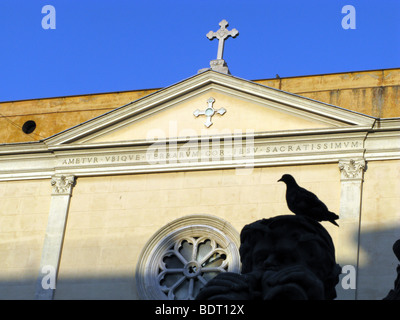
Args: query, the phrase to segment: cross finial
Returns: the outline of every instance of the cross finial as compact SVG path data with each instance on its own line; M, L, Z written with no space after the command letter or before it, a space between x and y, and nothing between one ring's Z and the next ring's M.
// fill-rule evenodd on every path
M229 25L227 21L224 19L219 23L220 27L220 28L217 32L209 31L206 35L208 39L212 40L212 39L216 38L219 40L217 56L217 59L223 59L224 43L226 39L230 36L234 38L239 34L238 30L234 28L234 29L230 30L230 31L226 29Z
M238 30L234 29L230 30L231 31L227 30L228 22L224 19L219 23L220 29L215 32L210 31L206 34L207 38L211 40L215 38L219 39L218 48L217 59L210 61L210 66L212 70L227 74L231 74L226 63L223 59L224 43L226 39L230 36L234 38L239 34ZM204 68L199 70L198 69L198 73L204 72L210 68Z

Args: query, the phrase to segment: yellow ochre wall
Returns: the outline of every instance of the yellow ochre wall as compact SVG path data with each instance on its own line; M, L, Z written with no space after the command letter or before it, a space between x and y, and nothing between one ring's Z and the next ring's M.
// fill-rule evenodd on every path
M332 212L340 213L340 172L337 163L327 164L254 168L250 174L233 169L91 177L78 177L72 193L60 263L55 299L103 298L137 299L134 276L138 257L146 242L158 229L177 218L196 213L213 215L229 221L239 233L244 225L258 219L283 214L290 214L285 201L285 184L276 182L284 172L295 176L300 185L316 193ZM360 247L357 298L382 299L392 287L396 276L397 260L392 252L392 245L400 236L400 162L396 160L368 161L364 177L360 234L342 226L338 228L327 222L323 222L335 242L338 263L350 263L347 257L355 248ZM33 299L38 276L51 199L51 179L0 182L0 299ZM153 91L137 91L0 103L0 143L6 143L39 140L130 102ZM399 98L400 69L383 70L264 80L256 82L378 117L400 117L400 112L395 104ZM38 126L34 133L27 135L20 130L25 120L35 120Z
M381 299L388 293L388 289L393 289L394 281L397 277L396 268L399 263L392 250L392 246L396 240L400 239L400 162L395 160L390 160L386 161L374 161L368 162L368 166L364 175L364 179L362 209L360 231L360 267L358 276L359 284L359 299Z
M8 143L34 141L40 140L67 129L156 91L157 89L141 90L51 98L4 102L0 103L0 143ZM400 97L400 69L385 69L380 70L314 75L307 76L256 80L254 82L348 109L376 117L385 118L400 116L400 111L396 104ZM37 129L31 134L24 134L21 129L24 123L29 120L36 121Z
M94 299L137 299L134 275L139 255L148 240L159 229L177 218L193 214L207 214L219 217L229 222L240 232L244 225L259 219L282 214L291 214L286 205L285 194L286 186L281 182L277 182L283 173L292 173L304 187L316 192L332 211L338 212L340 196L340 173L336 164L324 165L256 168L250 173L242 174L234 169L168 173L160 173L84 178L78 178L71 201L61 259L55 299L83 298ZM338 236L336 227L324 222L325 226L334 238Z
M42 250L49 212L51 196L51 188L50 179L42 180L0 182L0 299L33 299L34 297L36 280L39 274Z
M137 174L99 177L79 177L73 189L61 257L55 299L113 299L136 299L135 270L141 250L152 235L160 228L177 218L192 214L207 214L217 216L231 223L239 233L245 224L259 219L282 214L290 214L285 201L285 185L277 181L283 173L289 173L296 177L300 185L316 193L327 205L330 210L339 213L340 201L340 172L337 164L328 164L255 168L249 173L234 169L161 173ZM357 299L382 299L393 286L398 262L392 251L392 245L399 238L400 222L400 163L395 160L382 161L369 161L364 177L360 234L345 228L340 219L338 228L327 222L322 222L333 238L336 248L337 262L342 265L349 263L348 252L360 246ZM33 299L38 275L51 198L51 179L0 182L0 299Z

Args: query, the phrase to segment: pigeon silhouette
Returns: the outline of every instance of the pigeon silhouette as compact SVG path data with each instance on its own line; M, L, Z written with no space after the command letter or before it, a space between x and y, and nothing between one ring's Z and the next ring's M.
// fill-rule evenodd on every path
M315 220L320 221L328 221L337 226L340 226L333 220L337 220L340 217L334 213L329 211L326 205L313 193L299 186L293 177L289 174L284 174L277 182L281 181L285 183L287 187L286 194L286 199L288 207L294 214L309 217Z

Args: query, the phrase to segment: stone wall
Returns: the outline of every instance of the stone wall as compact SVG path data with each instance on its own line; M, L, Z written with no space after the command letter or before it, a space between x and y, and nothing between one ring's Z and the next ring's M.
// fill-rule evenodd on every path
M116 176L89 178L78 178L74 188L66 230L55 299L74 298L122 298L133 299L137 298L134 279L135 269L139 255L146 243L157 230L175 219L192 214L206 214L219 217L231 223L238 232L247 224L261 218L290 213L286 205L285 196L285 184L276 182L284 172L293 174L303 186L316 192L332 210L338 212L340 191L340 175L337 165L318 165L312 166L257 168L250 173L233 170L221 170ZM324 223L327 229L331 231L337 236L335 226Z
M51 187L50 180L34 180L30 181L18 181L0 182L0 299L34 299L35 283L38 276L44 238L47 225L47 221L49 212Z

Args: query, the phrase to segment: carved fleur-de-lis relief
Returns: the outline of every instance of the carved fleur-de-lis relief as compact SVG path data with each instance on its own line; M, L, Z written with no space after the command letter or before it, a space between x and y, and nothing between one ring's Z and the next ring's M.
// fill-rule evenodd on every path
M51 182L52 188L53 186L53 190L52 194L55 195L70 195L75 182L75 177L71 175L66 176L62 175L60 176L53 176Z
M340 160L339 163L339 168L341 172L341 178L342 180L363 179L363 174L366 168L366 164L365 160L361 159L353 160L355 159L351 159L349 160Z

